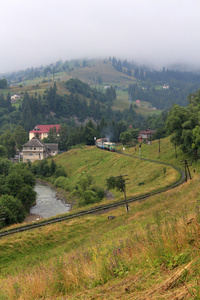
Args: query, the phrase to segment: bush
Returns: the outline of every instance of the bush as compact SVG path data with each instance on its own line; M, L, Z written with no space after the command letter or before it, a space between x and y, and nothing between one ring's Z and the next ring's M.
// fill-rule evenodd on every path
M91 190L92 190L96 193L96 197L94 198L96 198L96 202L100 202L104 197L105 196L105 192L104 189L101 188L101 187L94 185L96 186L91 186Z
M25 211L20 200L9 195L2 195L0 199L0 206L1 210L0 219L2 218L5 220L0 221L0 228L4 227L5 226L23 221L25 217Z
M54 181L54 185L59 188L61 188L67 191L70 191L70 182L68 178L61 176L59 177Z
M67 173L66 172L62 166L60 166L58 167L57 165L54 175L56 178L61 177L67 177Z
M33 190L31 186L27 185L25 185L25 187L24 185L20 191L17 196L19 200L20 200L26 211L29 211L30 207L35 204L36 200L36 197L37 193Z

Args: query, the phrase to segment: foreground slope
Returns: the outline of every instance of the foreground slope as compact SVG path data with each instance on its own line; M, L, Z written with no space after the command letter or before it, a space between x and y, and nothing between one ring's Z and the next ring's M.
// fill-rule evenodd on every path
M198 287L200 261L199 256L199 239L200 235L199 216L199 167L197 162L193 167L192 179L183 185L161 194L153 196L144 201L130 204L130 213L127 214L124 207L98 215L89 216L75 220L52 225L39 229L9 237L0 240L1 262L1 299L137 299L198 299L199 292ZM161 153L157 152L157 140L150 147L142 145L142 156L169 162L176 160L169 139L161 140ZM93 170L91 154L83 164L83 156L79 162L79 166L74 156L78 159L79 155L75 154L67 162L67 169L71 176L75 176L75 172ZM137 153L133 147L124 151ZM178 165L180 159L185 157L178 152ZM73 160L78 166L69 168ZM57 158L64 165L63 156ZM116 217L112 220L108 219L109 214ZM139 176L140 169L136 173L134 180ZM108 173L104 173L104 178L108 176ZM105 170L109 173L109 167ZM105 156L100 159L106 160ZM85 169L87 164L89 170ZM151 184L156 185L156 181Z

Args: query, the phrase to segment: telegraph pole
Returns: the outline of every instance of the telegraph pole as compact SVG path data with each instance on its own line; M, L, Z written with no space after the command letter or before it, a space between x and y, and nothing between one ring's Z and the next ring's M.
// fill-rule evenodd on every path
M123 190L125 199L126 211L129 212L130 211L129 206L127 202L126 191L126 180L128 180L128 178L124 179L126 178L123 178L129 175L121 175L121 178L123 179L121 179L123 183Z
M141 157L141 143L139 146L139 157Z
M192 179L191 174L189 168L188 161L186 160L182 161L180 162L182 162L182 166L184 166L185 176L185 182L186 180L186 183L189 176L190 180Z

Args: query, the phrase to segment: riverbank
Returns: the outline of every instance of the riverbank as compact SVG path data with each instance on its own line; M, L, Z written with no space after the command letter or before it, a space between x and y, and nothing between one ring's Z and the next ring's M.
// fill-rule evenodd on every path
M56 194L56 199L62 201L62 202L71 206L70 209L71 209L73 205L75 205L74 201L70 201L68 198L69 194L68 192L60 188L55 187L52 183L48 182L49 181L41 180L37 179L36 181L38 184L42 184L50 187L55 190Z
M35 214L29 213L26 217L24 221L24 223L29 223L38 221L44 219L43 217L37 214Z

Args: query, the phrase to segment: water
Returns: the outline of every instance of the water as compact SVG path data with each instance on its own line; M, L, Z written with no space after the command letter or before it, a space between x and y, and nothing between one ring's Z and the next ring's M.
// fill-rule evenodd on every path
M36 205L34 206L30 209L30 213L33 214L39 215L44 218L48 218L51 217L68 212L69 212L70 208L70 205L68 204L63 203L61 200L57 200L56 197L56 193L54 189L49 186L44 185L39 183L37 183L34 189L37 192Z

